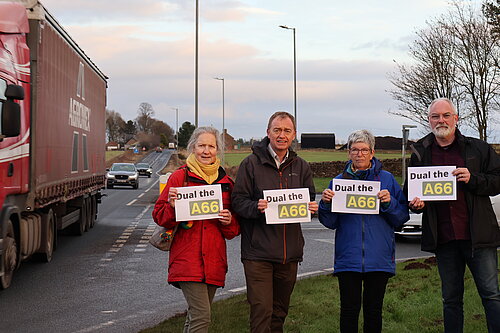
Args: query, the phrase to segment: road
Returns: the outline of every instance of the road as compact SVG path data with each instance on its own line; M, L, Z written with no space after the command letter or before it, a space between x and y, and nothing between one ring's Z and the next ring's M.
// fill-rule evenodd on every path
M154 228L151 212L158 193L158 174L170 157L171 151L165 150L162 154L152 153L142 161L152 164L155 173L151 178L141 177L139 189L117 188L104 191L107 195L99 209L98 223L82 237L60 234L57 250L51 263L24 262L16 273L11 287L0 292L1 332L78 332L137 332L141 329L152 326L173 315L185 310L185 302L180 290L166 283L166 275L168 254L148 245L148 239ZM304 261L299 268L300 277L331 272L333 260L333 231L324 228L318 221L302 224L306 241ZM237 238L227 242L229 269L225 288L217 290L216 300L245 291L244 276L239 256L241 239ZM406 242L397 244L397 258L425 256L420 250L418 242Z

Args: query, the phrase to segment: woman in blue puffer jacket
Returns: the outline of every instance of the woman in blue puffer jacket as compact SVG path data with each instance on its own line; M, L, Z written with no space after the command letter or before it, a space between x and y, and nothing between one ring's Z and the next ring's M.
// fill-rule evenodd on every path
M349 136L347 146L350 158L342 174L335 178L342 179L380 181L380 191L377 195L380 200L379 214L370 215L366 214L340 213L331 212L331 201L335 194L332 190L332 183L323 191L319 209L319 220L326 227L336 230L335 239L334 274L338 277L341 303L340 324L341 333L352 332L358 332L358 320L360 309L363 304L364 332L382 332L382 307L386 286L389 278L395 274L395 246L394 229L402 226L409 218L407 199L392 174L382 169L382 163L374 157L375 138L368 130L360 130L354 132Z

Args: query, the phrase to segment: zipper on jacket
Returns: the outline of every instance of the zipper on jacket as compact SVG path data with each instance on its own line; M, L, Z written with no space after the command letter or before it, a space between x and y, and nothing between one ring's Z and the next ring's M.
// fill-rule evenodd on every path
M365 234L365 220L363 216L362 217L362 271L364 274L365 270Z

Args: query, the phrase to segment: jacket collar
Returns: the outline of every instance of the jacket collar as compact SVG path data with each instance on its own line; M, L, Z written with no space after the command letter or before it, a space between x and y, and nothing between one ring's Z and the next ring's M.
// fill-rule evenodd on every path
M354 174L351 167L352 165L352 160L348 161L344 169L342 177L346 179L357 179L357 175L362 173L366 173L366 177L362 179L364 180L368 180L378 175L382 169L382 163L375 157L373 157L371 161L371 167L363 172L364 171L359 171L355 173Z

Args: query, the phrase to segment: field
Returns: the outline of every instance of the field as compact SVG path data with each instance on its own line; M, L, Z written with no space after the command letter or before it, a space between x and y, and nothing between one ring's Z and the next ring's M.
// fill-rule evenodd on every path
M389 280L384 301L383 312L383 332L390 333L421 332L434 333L443 332L442 308L440 284L435 258L430 258L397 263L397 275ZM337 278L329 274L305 279L298 282L292 295L289 314L285 326L285 332L313 333L318 332L339 332L339 295ZM249 307L243 294L220 301L214 302L212 309L212 317L211 332L227 333L232 332L249 332L248 321ZM465 276L464 312L465 322L464 332L487 332L484 311L470 272L467 270ZM178 332L182 330L185 314L179 314L154 327L141 331L143 333ZM359 321L362 328L362 314Z
M309 162L315 162L338 161L348 161L348 155L346 151L312 150L298 150L298 155L304 159ZM251 153L250 151L246 151L242 152L229 152L225 154L225 164L229 166L236 166L240 164L243 159ZM386 159L401 158L401 152L389 151L376 151L376 157L380 159Z

